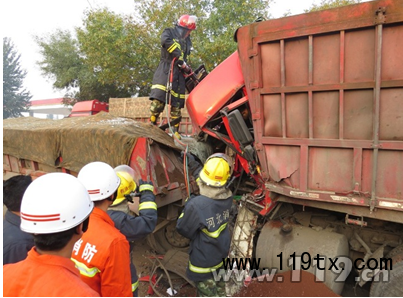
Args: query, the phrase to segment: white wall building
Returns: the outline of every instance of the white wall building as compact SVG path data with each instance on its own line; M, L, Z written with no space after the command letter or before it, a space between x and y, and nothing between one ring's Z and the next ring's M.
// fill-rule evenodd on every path
M22 115L25 116L29 116L46 119L61 119L67 117L71 113L72 107L71 105L64 105L63 102L64 98L54 98L56 99L51 99L39 100L31 101L31 105L28 112L23 112Z

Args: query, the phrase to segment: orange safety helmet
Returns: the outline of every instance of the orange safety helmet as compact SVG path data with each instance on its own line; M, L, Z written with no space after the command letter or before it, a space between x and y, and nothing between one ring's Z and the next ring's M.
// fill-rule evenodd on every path
M182 15L178 20L177 25L181 27L185 28L189 30L194 30L196 29L196 25L197 17L193 15Z

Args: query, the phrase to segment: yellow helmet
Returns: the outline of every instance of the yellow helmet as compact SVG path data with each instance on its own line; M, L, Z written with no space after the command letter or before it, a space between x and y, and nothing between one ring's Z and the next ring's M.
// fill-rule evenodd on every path
M208 158L204 164L203 168L200 172L199 177L205 184L214 187L220 187L224 186L230 177L232 173L230 164L231 164L230 158L226 155L222 153L217 153L212 155Z
M126 196L132 192L134 192L137 187L137 186L134 180L134 170L128 166L126 165L122 165L120 166L119 166L114 169L117 175L120 179L120 183L119 187L117 191L117 196L112 205L110 206L115 206L123 202L125 198L125 194Z

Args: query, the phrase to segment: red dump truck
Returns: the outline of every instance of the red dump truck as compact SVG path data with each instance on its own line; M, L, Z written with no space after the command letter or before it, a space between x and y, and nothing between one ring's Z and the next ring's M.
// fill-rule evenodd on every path
M403 129L403 0L382 0L255 23L239 28L235 35L239 49L215 69L191 92L187 102L187 109L200 139L235 154L239 180L234 182L237 194L244 192L240 205L232 242L231 252L234 257L255 257L260 259L260 267L290 270L300 257L305 269L317 274L322 274L326 284L337 294L341 294L346 276L354 276L360 286L388 275L388 282L372 282L371 295L402 295L401 279L403 275ZM345 271L329 270L329 259L334 260L343 256ZM327 260L326 269L319 272L315 258L318 254ZM393 264L393 270L386 271Z
M192 151L203 161L208 155L217 151L226 152L234 158L234 178L230 186L238 199L238 212L233 232L230 256L240 258L254 257L260 259L260 268L277 268L279 272L302 268L316 274L337 294L342 294L345 278L356 278L360 286L371 284L371 296L402 295L401 279L403 272L403 146L403 0L381 0L251 24L238 29L235 36L239 49L213 70L190 92L186 105L196 134L191 143ZM41 174L51 171L65 171L74 174L87 162L100 159L113 165L127 164L136 169L140 179L150 177L156 186L160 220L155 233L149 238L152 246L162 251L170 247L183 248L189 243L175 232L175 221L189 192L197 192L193 177L188 178L179 157L181 148L164 132L148 124L100 113L94 116L59 120L13 119L3 121L3 177L17 173ZM344 261L337 271L331 265L336 259ZM325 262L325 269L319 269L323 264L313 259L318 256ZM386 277L388 282L375 282Z

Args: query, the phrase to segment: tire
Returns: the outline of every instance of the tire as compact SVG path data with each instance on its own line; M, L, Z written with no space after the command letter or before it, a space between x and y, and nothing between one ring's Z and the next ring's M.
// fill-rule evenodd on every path
M176 221L174 221L155 233L151 233L151 234L147 236L147 242L152 249L158 254L165 254L169 250L174 249L182 251L187 252L190 240L180 235L175 229Z
M387 258L393 258L398 255L403 255L403 245L399 245L401 246L398 246L391 250L386 257Z
M389 281L383 281L383 276L387 274L383 269L379 274L379 281L373 281L371 285L370 292L370 297L403 297L403 288L401 284L403 280L403 261L398 263L394 264L391 270L389 270Z

